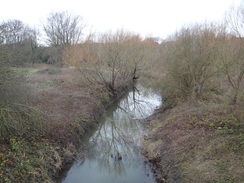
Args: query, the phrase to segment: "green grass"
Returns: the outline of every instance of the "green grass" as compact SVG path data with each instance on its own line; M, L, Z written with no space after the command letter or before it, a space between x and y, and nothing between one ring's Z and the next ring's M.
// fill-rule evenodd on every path
M20 68L12 68L12 71L19 74L30 74L34 73L38 71L38 69L30 68L24 68L18 67Z
M46 83L42 83L42 86L46 88L51 88L52 86L50 84Z

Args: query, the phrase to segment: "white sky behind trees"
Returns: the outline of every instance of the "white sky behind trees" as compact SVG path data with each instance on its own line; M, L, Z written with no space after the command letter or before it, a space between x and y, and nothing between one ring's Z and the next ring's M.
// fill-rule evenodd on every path
M65 11L70 11L76 15L82 16L89 26L85 29L97 32L104 32L109 30L114 31L122 28L126 30L138 33L143 36L149 36L165 38L179 29L184 25L197 22L199 23L207 20L212 21L218 21L222 19L226 10L228 10L233 3L239 0L41 0L5 0L0 3L0 21L12 19L20 20L29 25L41 29L42 22L46 19L50 12Z

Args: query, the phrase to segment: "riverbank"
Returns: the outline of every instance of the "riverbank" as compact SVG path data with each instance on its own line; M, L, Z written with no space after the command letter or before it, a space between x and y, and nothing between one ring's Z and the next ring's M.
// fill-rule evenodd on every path
M89 83L81 77L79 72L74 68L60 68L46 65L43 65L32 68L19 69L16 71L26 75L26 86L30 92L28 104L36 109L42 118L42 132L34 135L31 138L26 136L12 136L8 139L1 139L1 143L0 158L1 162L0 177L0 182L43 182L49 183L58 181L62 172L69 168L74 161L77 154L77 149L80 143L80 137L84 135L89 129L95 125L100 117L103 113L106 107L108 107L124 93L130 89L129 85L118 90L116 95L112 95L105 89L98 85L94 86Z
M67 183L89 182L96 183L107 182L105 183L130 182L146 182L155 183L153 173L147 160L141 154L143 148L142 143L145 130L139 119L143 119L151 115L155 108L159 107L162 103L160 95L156 94L149 88L145 88L138 84L135 89L128 92L118 101L106 110L98 125L85 135L81 144L83 148L70 170L68 172L62 182ZM82 158L79 159L80 154Z
M149 134L145 139L146 150L145 154L153 164L153 168L157 170L158 182L177 183L184 183L193 182L204 183L208 182L229 183L242 183L244 179L244 165L243 156L244 136L243 125L240 121L242 113L239 108L240 103L233 105L228 104L218 96L212 96L206 100L202 99L196 100L180 101L171 109L161 108L152 116L147 120L146 124L151 129Z

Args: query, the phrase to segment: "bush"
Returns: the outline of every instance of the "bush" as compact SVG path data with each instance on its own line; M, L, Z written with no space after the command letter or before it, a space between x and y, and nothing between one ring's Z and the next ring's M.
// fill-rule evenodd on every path
M167 45L167 49L164 50L164 64L166 73L163 81L165 89L176 97L184 97L188 96L193 97L200 96L204 91L209 90L215 85L219 71L218 66L217 68L219 58L218 51L217 41L219 36L217 31L215 27L211 25L195 25L195 26L183 28L169 39L165 44Z

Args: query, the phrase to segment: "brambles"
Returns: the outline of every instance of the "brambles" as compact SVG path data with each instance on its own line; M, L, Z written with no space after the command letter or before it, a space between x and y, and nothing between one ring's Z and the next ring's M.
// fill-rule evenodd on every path
M4 138L8 138L10 136L24 136L26 137L36 135L41 135L44 131L45 128L43 128L45 124L44 122L44 118L40 113L40 112L33 108L24 105L18 104L13 104L11 105L13 106L9 107L8 106L0 108L0 122L1 120L0 129L0 136Z

